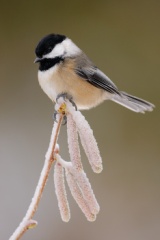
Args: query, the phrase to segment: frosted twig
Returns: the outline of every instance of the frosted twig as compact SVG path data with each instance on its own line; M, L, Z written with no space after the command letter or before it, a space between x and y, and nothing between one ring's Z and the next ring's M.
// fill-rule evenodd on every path
M33 197L30 205L25 216L20 224L12 235L9 239L10 240L19 240L26 231L28 229L32 226L37 225L36 221L32 220L33 217L36 211L43 192L51 167L54 161L53 157L56 149L56 143L57 141L60 128L63 119L63 115L61 113L58 120L58 122L54 122L50 141L48 150L47 151L45 158L45 162L40 176L39 181L37 186Z

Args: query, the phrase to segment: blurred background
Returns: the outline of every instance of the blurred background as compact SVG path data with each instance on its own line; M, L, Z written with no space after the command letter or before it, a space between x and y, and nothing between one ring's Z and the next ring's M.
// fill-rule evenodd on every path
M65 239L120 240L158 240L160 236L160 148L159 144L160 138L160 113L159 109L160 73L159 57L160 53L160 1L153 0L149 1L142 0L128 1L124 0L74 1L53 0L37 1L28 0L6 1L1 0L0 9L0 103L0 190L1 197L0 206L0 239L8 239L24 216L32 198L44 161L44 156L48 147L53 122L52 117L55 108L52 103L40 88L37 79L37 70L38 66L33 64L35 58L34 49L40 39L48 33L60 33L68 36L92 59L95 64L111 78L120 89L155 103L156 107L152 113L136 114L117 104L108 101L89 111L82 111L93 129L103 160L104 171L100 174L94 174L91 170L83 151L82 157L85 170L90 180L101 209L96 221L91 223L87 221L68 191L68 195L71 211L71 219L69 223L63 223L60 217L57 201L54 190L53 175L53 168L51 173L37 212L34 219L38 221L38 226L34 229L27 232L22 239L27 240L44 239L48 240L57 239L61 240ZM62 127L59 141L62 157L68 159L68 151L66 141L66 127Z

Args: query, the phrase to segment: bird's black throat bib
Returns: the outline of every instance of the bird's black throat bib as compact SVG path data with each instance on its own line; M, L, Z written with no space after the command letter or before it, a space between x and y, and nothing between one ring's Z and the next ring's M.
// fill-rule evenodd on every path
M40 71L45 71L49 69L59 63L63 61L64 59L61 57L56 57L54 58L45 58L40 60L39 63L40 63L39 68Z

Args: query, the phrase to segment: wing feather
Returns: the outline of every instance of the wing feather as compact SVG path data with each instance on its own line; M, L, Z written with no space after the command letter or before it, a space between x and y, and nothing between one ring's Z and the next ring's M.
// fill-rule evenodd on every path
M101 88L108 92L112 94L116 94L120 95L120 93L118 89L114 83L101 71L95 66L94 65L87 57L87 56L83 54L83 57L82 54L79 62L77 60L76 68L75 70L78 75L82 78L87 81L91 84L98 88Z

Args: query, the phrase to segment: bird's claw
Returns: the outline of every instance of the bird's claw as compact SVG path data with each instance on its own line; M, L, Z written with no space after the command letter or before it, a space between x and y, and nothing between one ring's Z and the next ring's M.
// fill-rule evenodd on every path
M59 122L57 120L57 114L59 114L58 110L57 112L56 110L53 115L53 119L55 122ZM64 113L63 116L63 120L62 125L65 125L67 122L67 117Z
M65 115L64 114L63 119L62 125L66 125L67 121L67 116Z
M57 115L58 113L55 109L55 112L53 114L53 119L56 123L57 121Z

